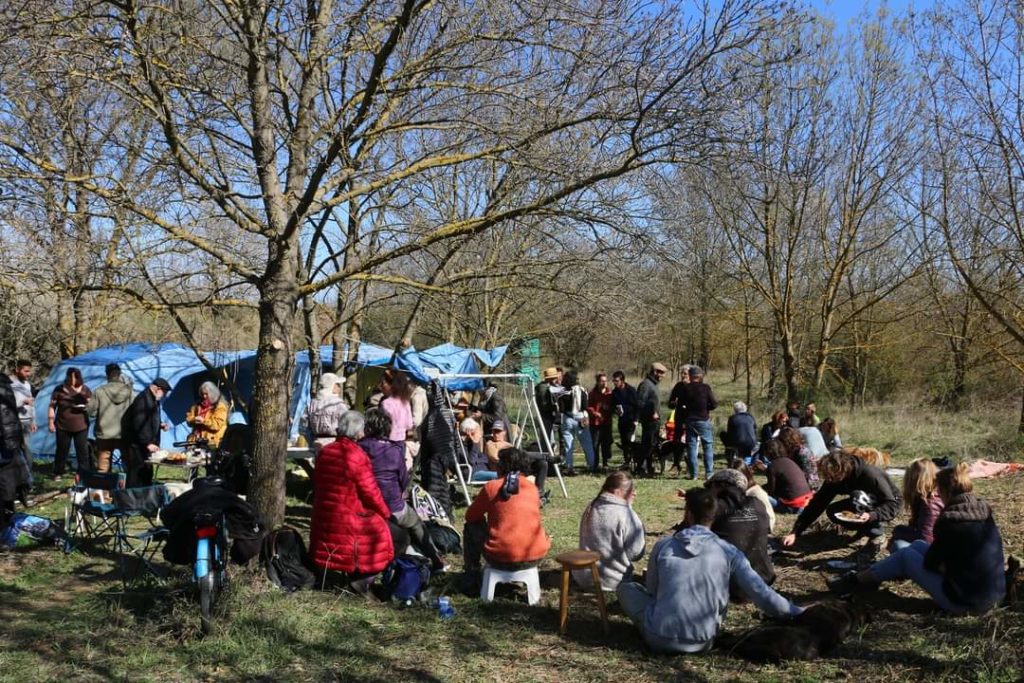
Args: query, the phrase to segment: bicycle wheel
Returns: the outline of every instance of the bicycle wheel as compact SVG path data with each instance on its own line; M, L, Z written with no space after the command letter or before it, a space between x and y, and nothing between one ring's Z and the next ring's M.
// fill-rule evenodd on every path
M204 576L199 578L200 605L201 615L201 627L204 634L209 635L213 630L213 613L218 590L217 574L215 552L213 543L206 543L208 560L207 570Z

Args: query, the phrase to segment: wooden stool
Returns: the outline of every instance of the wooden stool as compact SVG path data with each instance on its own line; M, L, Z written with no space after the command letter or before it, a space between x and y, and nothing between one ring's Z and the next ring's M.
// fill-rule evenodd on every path
M570 574L571 570L591 568L597 600L606 636L609 631L607 612L597 566L600 556L596 551L577 550L558 555L554 559L562 566L561 577L560 612L560 622L559 631L561 635L565 634L567 628L569 599Z

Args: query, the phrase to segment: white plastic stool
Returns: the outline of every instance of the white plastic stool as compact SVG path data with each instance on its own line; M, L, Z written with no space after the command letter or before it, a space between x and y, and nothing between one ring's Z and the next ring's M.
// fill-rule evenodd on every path
M533 605L539 602L540 594L539 572L536 566L520 570L503 570L488 566L484 568L480 597L484 602L493 602L495 588L498 583L523 583L527 586L528 604Z

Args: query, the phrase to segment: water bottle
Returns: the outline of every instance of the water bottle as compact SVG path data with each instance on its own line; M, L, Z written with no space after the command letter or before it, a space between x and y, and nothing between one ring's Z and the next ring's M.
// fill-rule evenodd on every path
M450 599L446 596L440 596L437 600L437 604L439 617L443 620L447 620L455 615L455 609L451 606Z

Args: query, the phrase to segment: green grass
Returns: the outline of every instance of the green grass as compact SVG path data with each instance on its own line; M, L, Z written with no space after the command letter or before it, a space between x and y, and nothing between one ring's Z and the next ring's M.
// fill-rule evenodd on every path
M123 595L113 558L101 552L79 552L67 557L47 548L0 555L0 681L22 682L59 680L224 681L608 681L900 681L904 680L1001 682L1020 680L1024 673L1020 644L1024 642L1024 612L1020 606L977 617L949 618L933 610L922 592L901 584L867 598L874 621L826 660L777 666L749 664L721 653L692 657L664 657L645 653L636 630L613 605L610 637L604 637L592 596L573 593L568 636L557 634L558 593L553 583L554 561L542 564L545 585L541 605L530 607L521 599L502 598L488 606L454 591L457 576L435 579L434 590L451 594L457 615L443 622L428 608L401 610L335 591L282 594L268 585L259 569L236 570L214 635L203 638L199 629L198 606L183 575L165 589ZM965 444L972 457L994 439L1011 449L996 415L927 418L923 409L882 407L856 414L842 414L843 435L851 443L900 445L891 449L898 464L920 455L959 454ZM815 569L823 559L845 555L832 534L807 535L794 558L778 561L778 590L804 604L824 596L824 576ZM557 495L544 511L545 526L554 540L550 557L576 546L579 514L601 485L599 476L568 479L569 500ZM1024 553L1024 500L1019 477L977 482L980 494L994 506L1008 551ZM675 480L640 480L637 509L648 529L650 547L681 515ZM289 501L289 523L307 529L309 509L297 484ZM735 629L757 622L757 611L747 604L731 607L725 627ZM61 517L63 501L45 506L41 513ZM776 534L786 533L794 518L781 516ZM723 384L719 393L728 398L731 387Z

